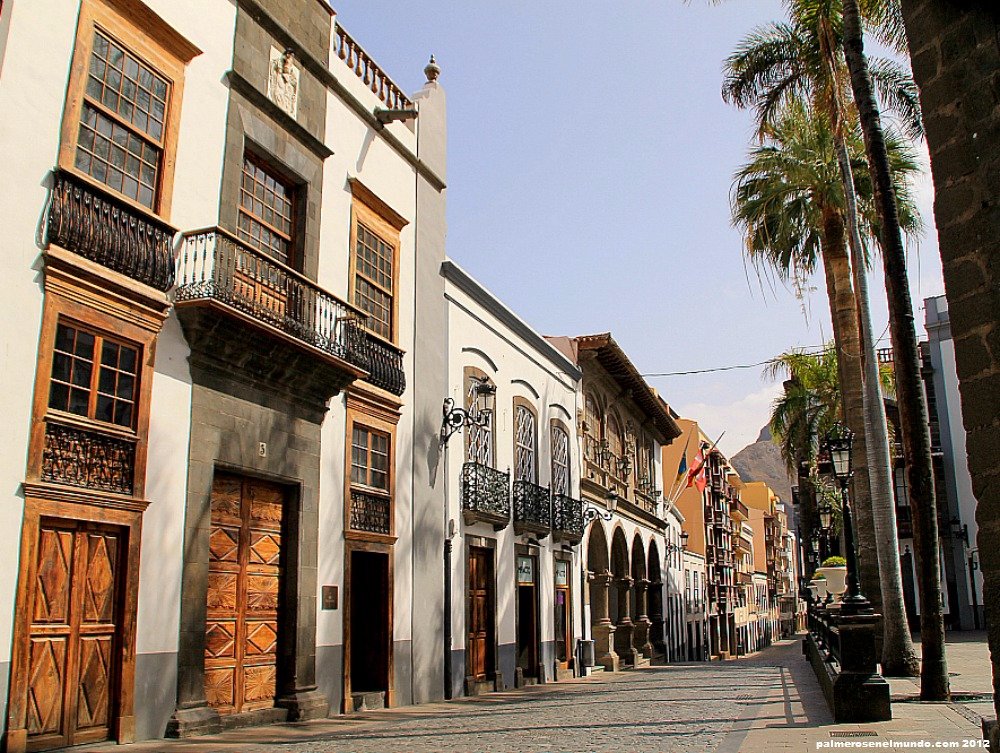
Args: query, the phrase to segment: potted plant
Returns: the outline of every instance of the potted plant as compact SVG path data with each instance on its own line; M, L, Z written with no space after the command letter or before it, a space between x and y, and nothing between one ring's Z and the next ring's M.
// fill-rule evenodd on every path
M817 569L817 573L822 573L826 580L827 590L836 596L843 594L847 590L846 581L847 574L846 567L846 561L843 557L837 556L832 556L824 560L821 567Z
M822 602L828 594L827 582L825 576L818 568L812 580L809 582L808 587L818 601L818 602Z

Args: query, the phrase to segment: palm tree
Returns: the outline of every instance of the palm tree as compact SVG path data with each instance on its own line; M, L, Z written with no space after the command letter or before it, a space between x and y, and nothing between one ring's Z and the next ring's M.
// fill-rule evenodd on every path
M765 369L764 379L784 378L783 393L773 403L769 423L772 439L778 446L789 473L798 475L799 509L798 515L800 539L806 545L819 529L816 513L815 495L816 491L815 474L818 440L841 416L841 402L835 349L831 343L827 349L816 354L794 351L784 353L771 361Z
M937 516L927 408L920 382L919 359L896 197L889 166L888 154L878 106L874 96L872 71L864 54L861 9L857 0L843 0L844 52L866 146L881 230L880 238L890 313L891 340L893 344L900 418L911 508L915 511L913 530L921 596L921 638L922 648L921 699L933 701L948 700L950 692L944 649L943 605L941 600ZM898 1L883 0L875 8L885 19L876 27L885 32L881 40L905 51L905 40Z
M752 150L750 160L735 176L732 203L734 223L745 229L747 252L754 263L772 268L783 278L811 273L821 259L826 275L837 353L838 384L851 386L855 391L850 397L842 390L844 413L857 421L860 410L859 328L848 263L845 234L846 222L842 174L837 164L835 138L828 119L794 101L786 106L780 122L765 129L766 142ZM860 138L853 132L847 141L859 176L856 185L867 242L874 235L876 223L871 203L871 184L866 175ZM904 180L915 173L918 167L898 136L892 136L892 150L896 180L904 188L901 201L908 226L913 227L918 223ZM887 672L912 671L914 653L907 633L890 628L885 646ZM898 601L890 598L884 622L905 625L900 575ZM877 576L871 594L880 594L885 581ZM869 508L868 541L872 538L871 512ZM898 550L893 542L894 561L898 567ZM863 493L867 479L854 487ZM866 463L856 461L858 469ZM864 415L860 432L864 432Z
M877 370L870 321L864 251L854 192L855 177L845 141L854 112L848 105L845 65L841 57L842 23L840 0L786 0L791 22L757 28L727 61L727 76L722 95L742 107L755 107L762 131L794 97L804 98L831 120L844 191L846 223L854 280L851 295L855 297L861 329L859 351L841 355L846 421L855 434L855 466L865 468L854 481L862 582L866 591L886 615L883 661L886 673L914 674L917 664L908 632L892 620L896 602L902 604L902 585L899 571L889 453L885 437L884 407L877 390ZM882 98L890 104L911 133L919 133L922 125L914 85L906 70L891 61L880 59L872 69ZM887 37L894 33L893 16L883 11L879 0L864 0L863 17L870 27ZM878 605L884 590L890 605Z

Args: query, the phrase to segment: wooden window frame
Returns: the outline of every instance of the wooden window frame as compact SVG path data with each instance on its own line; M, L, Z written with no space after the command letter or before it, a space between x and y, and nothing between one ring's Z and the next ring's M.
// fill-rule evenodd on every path
M108 193L137 211L169 221L186 64L201 52L143 4L130 0L83 0L81 5L61 129L61 137L58 160L59 167L103 192ZM75 161L81 117L95 32L97 28L168 81L169 86L162 141L162 150L153 207L147 207L76 168Z
M56 321L56 329L53 334L51 351L48 355L50 365L55 359L55 343L59 326L71 327L77 332L85 332L94 338L90 383L86 388L89 393L87 413L81 414L51 406L51 389L55 378L49 372L49 393L46 402L47 410L51 415L63 417L69 422L81 420L94 423L96 429L110 428L133 433L138 419L138 403L141 392L140 378L142 369L143 349L141 344L116 336L106 331L61 315ZM133 389L133 415L128 425L95 417L98 399L101 393L99 387L101 372L105 365L102 359L103 345L106 341L136 350L136 370L132 376L136 382ZM111 398L116 401L120 399L116 394ZM70 356L76 358L78 354L74 353ZM73 386L71 380L67 385Z
M345 538L354 540L387 543L393 543L397 540L395 524L396 500L396 476L397 426L400 415L398 409L383 405L363 392L349 392L347 399L347 410L345 432L344 497L344 526ZM389 447L387 489L352 483L352 439L355 425L389 436ZM355 489L387 496L389 503L389 534L351 529L351 489Z
M301 224L304 186L273 160L259 150L248 146L244 150L239 172L239 185L237 189L236 218L235 234L240 241L255 251L282 265L301 272L304 258L302 239L303 231ZM291 205L290 224L290 234L286 236L282 231L250 211L243 208L242 201L242 184L245 173L244 165L248 160L287 189ZM287 238L288 244L287 260L279 259L267 250L260 249L244 237L240 230L239 220L243 214L270 232Z
M40 483L42 476L46 424L51 420L113 438L135 441L135 455L131 497L135 504L145 506L144 496L151 392L158 322L135 323L100 311L73 296L61 294L58 290L48 289L45 298L37 361L31 437L28 456L27 482ZM136 374L137 383L133 423L129 429L116 424L48 407L56 330L60 322L74 324L95 334L137 347L139 357ZM83 487L66 487L61 496L79 496L81 501L100 504L105 495L121 501L122 495Z
M513 423L512 427L513 469L513 480L525 480L535 484L539 484L539 457L540 453L539 440L539 423L538 412L531 402L522 397L514 397L512 403ZM517 478L517 455L519 446L518 441L517 418L518 408L526 409L532 416L533 420L532 477L521 479Z
M352 192L352 211L350 232L349 301L358 308L362 308L356 302L358 270L357 263L358 225L363 225L371 232L392 248L392 292L390 298L390 319L389 324L390 334L388 338L375 331L365 321L364 328L372 336L394 345L398 345L399 339L398 315L400 295L399 284L399 269L401 238L401 231L409 222L405 219L356 178L351 178L349 182Z

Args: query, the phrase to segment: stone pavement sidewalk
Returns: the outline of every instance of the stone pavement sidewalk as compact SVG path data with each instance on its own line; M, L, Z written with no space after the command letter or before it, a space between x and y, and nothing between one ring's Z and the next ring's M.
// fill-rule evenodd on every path
M801 654L801 640L785 640L751 657L723 663L687 663L609 674L467 699L386 710L311 722L234 730L220 735L177 741L151 741L123 747L105 744L86 747L87 753L380 753L737 753L763 753L773 751L814 751L838 742L948 742L959 748L963 740L977 741L980 736L978 721L959 704L894 703L892 721L865 725L834 725L812 670Z

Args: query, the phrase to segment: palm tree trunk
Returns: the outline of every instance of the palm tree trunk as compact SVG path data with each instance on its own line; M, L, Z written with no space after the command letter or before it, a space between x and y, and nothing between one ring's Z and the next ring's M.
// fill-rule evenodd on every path
M882 673L889 676L915 676L919 674L919 663L914 650L906 617L900 564L886 414L880 387L879 370L872 328L866 271L857 222L857 211L852 168L844 139L840 137L838 141L838 158L845 187L848 212L848 226L851 230L851 257L858 308L863 372L865 427L871 495L871 509L876 552L880 576L881 598L875 609L882 613L883 640L882 645Z
M927 409L920 379L919 357L896 200L879 114L863 49L863 41L856 0L844 0L845 54L862 126L880 221L882 254L889 305L891 338L894 352L894 365L905 461L913 519L914 546L916 553L920 595L922 657L921 699L927 701L949 700L950 693L944 647L944 629L936 506Z
M865 431L859 332L856 303L847 251L846 226L843 215L831 209L823 208L823 247L822 254L835 343L837 350L838 373L845 421L855 436L852 451L852 465L854 469L851 492L857 515L857 538L861 586L865 594L880 594L880 581L875 549Z

